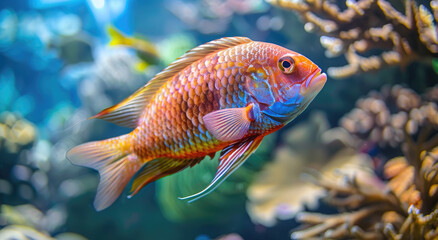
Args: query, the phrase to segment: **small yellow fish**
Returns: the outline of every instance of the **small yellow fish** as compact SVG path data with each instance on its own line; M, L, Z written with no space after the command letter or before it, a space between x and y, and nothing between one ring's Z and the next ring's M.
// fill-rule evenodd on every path
M144 70L148 65L160 63L159 62L160 57L155 45L151 42L137 37L130 37L126 36L121 32L114 27L110 25L107 29L110 39L109 46L125 46L133 49L136 51L137 55L142 61L136 67L139 71Z
M182 199L195 200L211 192L246 160L257 148L265 136L279 129L291 121L305 109L323 87L326 81L326 76L318 66L300 54L270 43L258 42L242 37L220 39L204 44L189 51L157 75L148 83L122 102L104 110L93 117L106 120L122 126L136 128L131 132L125 135L105 140L86 143L71 149L67 155L72 163L93 168L99 171L101 177L94 204L97 210L105 209L115 201L133 176L137 174L131 190L133 195L149 183L198 163L207 155L212 156L218 151L222 150L216 175L209 186L200 192Z

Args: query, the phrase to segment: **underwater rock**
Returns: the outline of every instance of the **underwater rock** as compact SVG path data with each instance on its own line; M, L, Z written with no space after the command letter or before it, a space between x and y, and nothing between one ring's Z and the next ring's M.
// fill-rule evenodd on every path
M389 66L397 65L403 67L415 61L432 63L433 59L438 57L438 31L434 24L438 21L438 1L434 0L430 1L430 7L433 13L424 5L419 6L415 1L409 0L405 1L404 15L391 5L391 1L379 0L366 0L352 1L348 0L345 2L346 8L328 0L305 0L301 1L287 0L269 0L268 2L276 6L296 12L302 18L305 23L304 27L307 32L317 31L321 36L320 41L326 52L326 57L334 57L344 54L348 64L341 67L330 67L327 71L328 75L335 78L344 78L358 73L373 71Z

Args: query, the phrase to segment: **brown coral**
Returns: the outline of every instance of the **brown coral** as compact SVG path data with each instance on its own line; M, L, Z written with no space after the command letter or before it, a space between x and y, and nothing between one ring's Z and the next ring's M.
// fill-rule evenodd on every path
M402 157L393 159L386 164L385 173L392 178L386 184L376 176L368 176L362 179L357 177L347 178L342 185L326 177L320 177L314 182L328 191L328 195L325 199L328 203L340 209L342 213L330 215L311 213L302 213L297 216L298 221L306 224L303 229L294 232L291 237L295 239L320 238L336 238L383 239L387 238L396 239L433 239L437 238L438 222L438 195L436 190L438 157L438 147L430 151L423 151L421 157L422 167L420 171L423 175L415 176L415 169ZM428 190L422 190L414 182L419 179L424 179ZM424 207L431 204L430 209Z
M418 134L419 125L430 124L437 127L438 121L438 109L435 101L426 101L422 103L420 96L412 90L398 85L392 87L384 86L380 92L372 91L367 97L358 100L355 108L343 117L340 121L340 125L344 128L351 134L362 140L360 144L369 143L376 143L381 147L398 147L405 139L404 134L413 135ZM437 91L438 87L433 87L426 95Z
M325 189L328 193L325 201L338 209L340 213L329 215L314 213L303 213L297 216L297 220L305 224L292 234L292 238L302 239L313 238L320 239L329 238L344 239L348 238L371 239L438 239L438 114L438 110L435 102L424 101L412 91L395 86L390 92L395 92L397 97L393 102L400 112L405 112L406 116L399 124L398 128L401 132L401 140L392 147L401 147L402 156L394 158L387 162L384 167L384 174L387 181L375 175L366 175L350 177L346 176L343 182L336 181L332 178L319 174L314 175L314 182ZM368 109L362 117L369 118L372 124L361 124L351 129L365 129L365 131L356 131L356 133L368 133L370 129L377 129L380 125L374 125L377 121L379 113L389 111L388 102L384 102L376 98L369 98L370 104L364 104ZM412 101L403 100L407 93ZM379 141L388 142L386 138L380 138ZM390 120L394 114L387 113ZM391 121L384 121L389 127ZM370 95L378 96L377 92ZM356 118L356 120L363 120L363 118ZM358 102L363 103L364 99Z
M434 58L438 57L438 31L434 21L438 21L438 0L432 0L430 4L433 14L423 5L418 6L415 1L406 0L405 9L405 15L399 12L386 0L346 0L346 10L341 10L337 5L328 0L268 0L272 4L296 12L305 22L305 31L311 31L318 30L321 35L321 45L327 49L326 56L332 57L344 54L348 64L341 67L332 67L328 68L328 74L335 78L344 78L358 73L370 71L393 65L405 66L414 61L422 61L429 62ZM375 49L381 52L376 54Z
M266 165L251 184L247 191L247 211L253 222L267 226L273 226L278 219L285 220L293 218L298 212L303 211L305 207L314 208L318 205L318 199L324 195L324 188L316 186L302 177L304 172L310 169L317 169L325 176L329 176L337 181L342 181L339 172L350 176L354 174L364 176L372 172L371 167L371 162L368 155L358 153L349 146L351 140L345 130L341 129L328 130L329 124L324 114L319 112L313 112L308 120L295 126L285 133L285 143L275 151L274 160Z

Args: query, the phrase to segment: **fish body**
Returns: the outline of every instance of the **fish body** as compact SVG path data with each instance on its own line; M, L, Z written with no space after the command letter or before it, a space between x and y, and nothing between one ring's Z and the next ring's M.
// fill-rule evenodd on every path
M48 47L51 49L57 50L60 58L63 59L65 65L72 65L77 64L83 62L92 62L94 59L92 53L92 42L87 34L83 33L79 33L72 36L61 37L48 43Z
M132 186L132 196L148 183L196 164L208 155L212 156L218 151L222 150L216 175L210 184L203 191L183 199L194 200L207 194L216 188L220 183L243 163L259 145L263 137L279 129L299 115L308 105L322 88L326 80L326 75L321 73L321 69L305 57L297 53L273 44L253 41L247 38L224 38L207 43L191 50L154 77L148 84L120 103L101 112L93 117L110 121L123 126L135 128L131 133L111 139L83 144L69 151L68 157L73 163L97 169L101 176L95 203L96 210L104 209L115 201L131 178L138 172Z

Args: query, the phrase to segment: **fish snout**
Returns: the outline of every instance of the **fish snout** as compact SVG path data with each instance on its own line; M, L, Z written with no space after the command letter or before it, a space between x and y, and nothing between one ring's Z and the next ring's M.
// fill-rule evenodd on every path
M322 89L325 84L327 79L327 75L325 73L321 73L321 70L318 69L318 70L311 74L305 81L301 86L300 91L301 94L306 97L306 96L310 95L311 96L316 96L317 93Z

